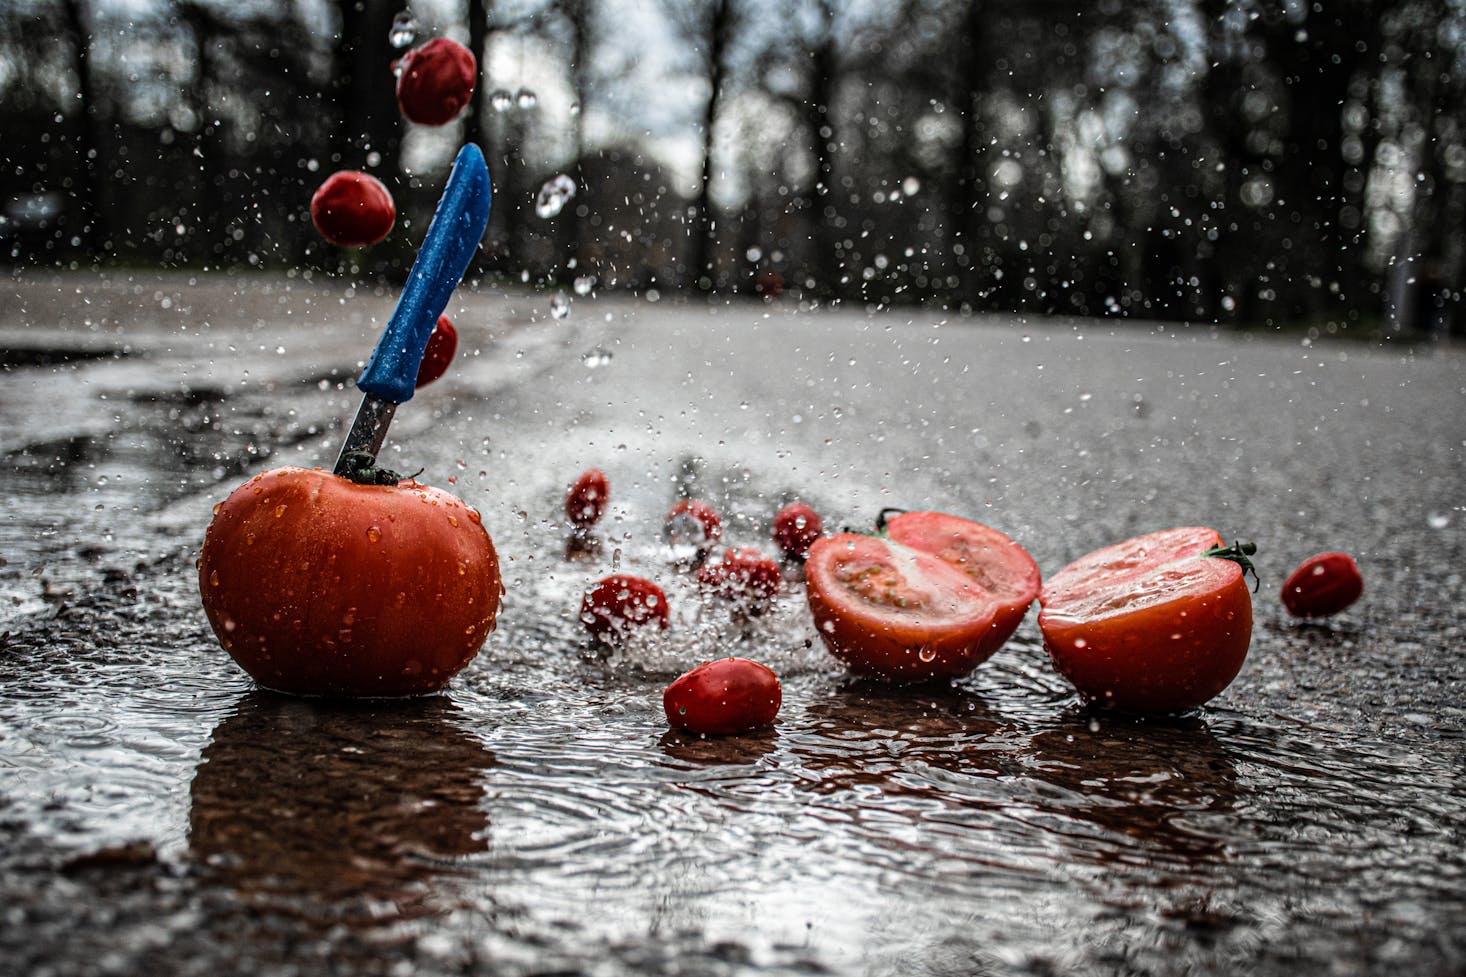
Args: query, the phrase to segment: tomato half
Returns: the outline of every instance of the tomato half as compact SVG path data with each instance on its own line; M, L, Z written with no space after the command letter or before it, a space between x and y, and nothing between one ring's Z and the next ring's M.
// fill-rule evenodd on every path
M1252 607L1243 567L1225 552L1220 535L1208 528L1186 527L1151 533L1100 549L1073 562L1048 581L1041 593L1039 622L1045 648L1057 669L1086 700L1133 713L1179 712L1199 706L1226 688L1240 671L1251 640Z
M220 644L262 687L306 695L379 696L417 695L440 689L473 658L494 626L502 591L496 552L477 512L452 495L409 479L394 485L363 485L318 469L286 467L255 475L220 504L207 531L198 567L203 607Z
M701 664L674 681L664 692L664 709L671 727L708 735L726 735L747 732L773 723L780 708L782 693L777 675L765 665L748 659L730 657Z
M889 522L887 538L846 533L815 540L806 561L807 597L819 635L833 655L856 674L911 682L964 676L992 655L1013 633L1041 587L1037 565L1017 543L995 529L951 515L924 512L904 514Z
M1325 617L1341 612L1359 599L1363 591L1363 578L1353 558L1343 552L1327 552L1310 557L1297 567L1285 581L1279 597L1291 616L1307 618Z

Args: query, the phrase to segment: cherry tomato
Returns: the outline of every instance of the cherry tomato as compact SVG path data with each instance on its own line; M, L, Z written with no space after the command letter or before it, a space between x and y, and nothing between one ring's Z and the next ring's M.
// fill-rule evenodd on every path
M696 580L699 586L708 592L724 599L754 604L767 601L777 595L783 585L778 564L752 547L742 547L725 551L718 560L704 564L698 571Z
M772 537L787 559L801 560L805 558L811 545L822 535L823 525L820 516L813 508L802 502L792 502L780 509L773 520Z
M582 473L568 491L565 504L565 510L568 520L578 529L587 529L601 519L609 499L609 479L601 469L593 468Z
M642 628L654 625L664 630L669 626L669 610L665 592L651 580L625 574L617 574L605 578L584 593L580 610L580 620L595 639L608 642L615 642Z
M340 247L362 247L376 244L385 238L395 223L395 207L388 189L377 178L362 172L345 170L331 174L313 194L310 207L313 224L325 240Z
M664 521L664 535L672 545L692 545L701 552L709 551L722 537L722 520L718 512L705 502L691 499L682 499L677 502L668 513Z
M730 657L701 664L675 680L664 692L664 709L672 727L702 734L723 735L747 732L773 723L781 706L782 691L777 675L768 667L748 659Z
M1340 552L1326 552L1308 558L1290 574L1282 588L1281 599L1288 613L1296 617L1312 618L1329 616L1340 612L1358 600L1364 590L1362 576L1355 561L1347 554Z
M1252 623L1251 597L1243 575L1251 547L1225 548L1217 532L1196 526L1152 533L1106 547L1074 561L1047 582L1041 595L1039 622L1044 645L1056 668L1087 701L1136 713L1175 713L1202 705L1223 690L1239 672L1249 647Z
M448 316L440 315L434 330L429 337L420 366L415 386L420 388L437 380L445 374L455 355L458 341L456 330Z
M286 467L255 475L220 504L207 531L198 567L203 605L212 628L225 650L262 686L279 691L306 695L399 696L439 690L474 657L495 624L502 586L496 553L478 513L450 494L407 478L395 485L364 485L323 471Z
M857 674L911 682L963 676L989 657L1012 635L1041 586L1037 566L1025 550L1001 532L956 516L925 512L904 514L888 524L888 538L844 533L814 541L806 561L807 598L818 633L832 654Z
M441 126L455 119L471 99L476 84L477 66L474 54L461 44L448 38L436 38L404 55L396 65L398 72L396 95L401 112L409 121L426 126Z

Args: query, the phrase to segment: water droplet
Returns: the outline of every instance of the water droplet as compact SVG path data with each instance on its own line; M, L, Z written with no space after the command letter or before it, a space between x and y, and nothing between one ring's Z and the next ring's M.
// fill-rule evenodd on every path
M569 111L572 116L580 114L582 107L579 100L574 100L569 107Z
M1427 515L1427 525L1431 528L1437 530L1442 530L1447 528L1451 523L1452 519L1450 513L1432 512Z
M567 174L559 174L543 184L536 197L535 208L538 217L545 219L557 216L575 195L577 188L573 180Z
M371 526L366 530L366 534L369 541L373 543L380 541L382 534L378 526Z
M921 182L916 176L908 176L903 181L901 187L902 192L907 196L915 195L920 190Z
M678 715L684 715L687 713L687 709L685 705L680 705L682 706L678 706Z
M514 96L506 90L502 89L496 89L490 94L489 99L490 107L496 112L502 112L506 111L514 105Z
M535 92L527 88L520 87L514 96L514 101L518 108L522 110L529 110L535 108L538 100Z
M287 507L284 503L276 507L274 514L276 519L282 518L287 509Z
M223 502L221 501L214 504L212 511L214 515L218 515L221 510L223 506Z
M925 663L930 663L935 659L936 655L935 649L929 645L923 645L918 651L918 656L919 660Z
M209 575L209 580L210 586L216 587L219 586L219 577L217 571L211 571Z
M577 276L574 280L573 289L577 295L583 296L587 295L593 290L596 280L594 276L590 275Z
M1074 644L1075 650L1081 650L1087 647L1087 640L1080 638L1075 640Z
M389 31L389 42L393 48L402 49L412 44L416 37L416 22L409 10L404 10L395 15L393 22Z
M571 310L571 300L562 293L558 293L551 298L550 307L550 313L553 318L557 320L563 320L569 317Z

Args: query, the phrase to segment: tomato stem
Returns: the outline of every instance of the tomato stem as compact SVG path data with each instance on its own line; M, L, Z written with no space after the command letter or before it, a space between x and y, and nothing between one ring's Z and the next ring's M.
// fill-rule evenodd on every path
M1231 546L1219 546L1204 551L1200 556L1226 559L1238 564L1242 568L1244 580L1248 573L1252 574L1254 581L1253 593L1257 592L1260 582L1253 563L1249 558L1257 552L1257 547L1254 541L1245 542L1235 541Z
M891 516L903 514L909 511L903 508L891 507L887 507L882 509L878 514L875 524L877 534L885 534L888 526L888 521Z
M369 451L354 451L348 453L344 458L341 472L342 476L357 484L370 485L395 486L403 480L403 476L387 468L377 466L376 459Z

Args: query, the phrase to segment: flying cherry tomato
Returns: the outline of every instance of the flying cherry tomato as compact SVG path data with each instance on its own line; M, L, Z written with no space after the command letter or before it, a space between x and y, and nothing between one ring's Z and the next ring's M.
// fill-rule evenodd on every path
M692 499L683 499L676 502L664 519L664 537L674 546L689 545L704 553L712 549L722 537L722 519L715 509L707 503Z
M364 484L320 470L284 467L253 476L217 507L198 562L199 584L206 616L223 648L263 687L287 693L332 696L408 696L439 690L476 655L495 623L502 591L496 552L477 512L445 491L366 466L354 474L380 483Z
M603 579L584 593L580 609L580 620L594 638L603 642L614 643L641 629L652 626L665 630L669 624L669 609L665 593L657 584L644 578L625 574L616 574Z
M436 38L404 55L396 64L397 73L396 96L401 112L409 121L426 126L440 126L453 121L470 101L476 84L477 64L473 53L461 44L448 38Z
M445 374L455 355L458 342L457 332L448 316L440 315L433 332L429 336L416 380L415 387L420 388L439 379Z
M1357 601L1363 592L1363 579L1358 567L1352 557L1342 552L1326 552L1308 558L1289 575L1281 589L1281 600L1289 614L1296 617L1315 618L1328 616L1339 613Z
M1252 543L1225 547L1219 534L1208 528L1186 527L1151 533L1103 548L1072 562L1046 583L1040 596L1039 622L1045 648L1058 671L1090 702L1134 713L1174 713L1198 707L1222 691L1240 671L1251 640L1252 604L1244 573L1251 570Z
M787 559L800 560L806 558L810 545L823 534L823 524L820 516L813 508L803 502L791 502L779 510L773 521L772 537Z
M601 519L609 499L609 481L606 473L596 467L582 473L568 491L565 504L566 516L573 526L581 530L587 529Z
M751 546L726 550L719 559L704 564L698 571L696 578L698 585L707 592L726 600L756 605L766 602L778 594L782 587L782 579L778 564Z
M667 687L664 693L664 708L671 727L709 735L725 735L743 733L771 724L775 719L781 704L782 692L777 675L763 664L747 659L731 657L704 663L684 674Z
M388 189L373 176L359 171L343 170L329 176L313 194L310 207L312 222L323 238L332 244L343 247L362 247L376 244L385 238L395 223L395 207Z
M807 598L818 634L832 654L856 674L909 682L965 676L994 653L1011 636L1040 590L1040 574L1030 554L1000 531L960 517L934 512L909 512L887 521L884 537L845 533L818 539L811 546L806 563Z

